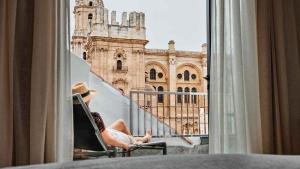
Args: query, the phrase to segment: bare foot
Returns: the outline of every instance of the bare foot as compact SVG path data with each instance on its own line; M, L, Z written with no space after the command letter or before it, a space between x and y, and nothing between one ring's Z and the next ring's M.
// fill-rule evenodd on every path
M145 139L144 143L149 143L150 142L152 137L152 133L151 130L148 130L145 135L144 138Z
M138 144L149 143L150 142L152 137L152 133L151 130L149 130L146 132L144 137L136 137L135 139L135 143L133 144Z
M135 144L140 145L144 143L141 141L136 141Z

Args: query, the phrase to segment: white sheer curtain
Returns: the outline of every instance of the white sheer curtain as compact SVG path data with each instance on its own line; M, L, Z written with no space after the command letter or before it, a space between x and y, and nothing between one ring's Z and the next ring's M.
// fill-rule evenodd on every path
M211 0L212 28L211 39L211 63L210 112L209 119L210 130L209 137L210 137L209 148L210 153L262 153L261 122L259 104L259 90L257 48L256 25L256 5L255 0Z
M58 143L56 149L57 150L56 155L57 155L56 162L61 162L73 160L73 141L73 115L71 89L71 68L70 43L70 18L69 13L70 9L70 0L56 0L57 6L57 42L58 47L57 54L57 79L57 101L58 105L57 109L58 113L57 134L57 141Z

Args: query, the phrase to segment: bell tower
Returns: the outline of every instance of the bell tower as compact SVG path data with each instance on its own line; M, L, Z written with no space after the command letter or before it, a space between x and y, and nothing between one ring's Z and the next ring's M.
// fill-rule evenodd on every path
M75 18L75 27L71 43L71 51L77 55L81 57L82 57L86 54L84 49L84 45L87 41L87 37L91 34L93 30L93 26L96 21L97 11L99 11L103 10L104 6L103 1L101 0L76 0L76 4L73 11Z

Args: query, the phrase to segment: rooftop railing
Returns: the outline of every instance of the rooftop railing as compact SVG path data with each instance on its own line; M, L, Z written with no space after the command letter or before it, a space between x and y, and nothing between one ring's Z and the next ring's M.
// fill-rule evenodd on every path
M151 130L153 137L183 137L204 136L208 136L208 115L207 94L203 93L185 92L167 92L145 91L130 91L130 128L132 133L136 136L140 137L144 135L147 130Z

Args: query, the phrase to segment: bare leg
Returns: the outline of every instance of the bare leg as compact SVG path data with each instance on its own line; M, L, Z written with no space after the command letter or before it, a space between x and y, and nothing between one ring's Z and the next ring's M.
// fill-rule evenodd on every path
M116 121L111 125L110 124L109 128L119 131L126 134L127 135L128 135L132 136L124 121L125 120L120 119ZM147 132L144 137L135 137L136 143L137 144L147 143L151 141L152 136L151 131L147 131Z
M109 128L119 131L131 136L131 134L129 130L126 125L125 121L121 119L118 120L114 122L114 123L109 126Z

